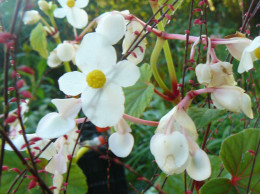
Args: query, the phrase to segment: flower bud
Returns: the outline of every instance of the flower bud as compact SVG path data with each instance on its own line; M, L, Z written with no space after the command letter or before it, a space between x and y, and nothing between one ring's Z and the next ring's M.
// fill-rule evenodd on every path
M72 60L75 55L75 50L73 46L71 46L73 45L68 43L64 42L66 43L62 43L57 46L57 55L60 59L60 60L64 61L68 61Z
M196 68L195 70L197 78L200 84L202 84L208 87L217 87L223 85L229 85L234 86L236 83L233 76L232 66L233 65L227 62L223 62L219 61L218 63L210 64L199 64Z
M44 0L39 0L38 3L39 8L44 12L48 11L50 7L49 6L48 2L47 2Z
M41 16L39 15L38 11L34 10L29 10L31 11L26 11L23 18L23 21L25 25L29 24L30 25L37 23L40 19Z

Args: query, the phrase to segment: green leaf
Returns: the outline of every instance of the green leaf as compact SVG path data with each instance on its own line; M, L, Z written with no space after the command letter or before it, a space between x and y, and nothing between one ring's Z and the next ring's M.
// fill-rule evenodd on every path
M220 171L221 170L223 165L222 166L222 162L220 158L219 157L219 156L212 155L208 155L208 157L209 157L212 169L212 172L210 178L215 178L219 175ZM224 169L221 174L221 177L230 178L230 174Z
M202 108L192 107L188 109L188 113L190 117L191 117L195 124L197 129L199 129L205 126L209 123L213 121L219 117L225 114L228 111L223 110L215 109Z
M221 147L220 154L224 167L229 171L233 178L233 180L235 177L238 181L234 185L246 189L248 184L249 179L254 157L249 151L256 151L258 143L260 139L260 129L247 129L240 133L231 136L226 139L223 143ZM260 193L260 187L259 183L260 173L260 155L258 154L255 162L254 170L251 182L251 186L250 191L253 187L253 192Z
M216 178L211 180L205 184L200 188L200 193L203 194L222 194L237 193L237 192L236 188L232 185L229 179L225 178Z
M165 184L162 190L168 194L183 194L184 192L184 187L183 174L180 174L176 175L172 175L168 176L168 179L167 179ZM162 186L163 183L165 179L166 175L167 174L161 173L157 180L156 179L155 186L157 185ZM155 194L159 192L153 187L152 187L146 192L150 194Z
M4 160L4 164L2 165L8 166L9 170L3 171L3 176L2 174L1 182L0 193L3 194L7 193L8 190L17 176L18 176L18 173L14 172L15 171L10 170L12 168L17 168L21 171L22 171L26 168L25 167L17 156L13 151L9 151L5 150ZM41 189L37 185L34 189L28 190L28 186L30 181L28 178L25 178L21 184L21 185L18 190L17 193L22 194L38 194L42 193ZM51 174L47 173L39 173L39 174L42 180L46 182L47 186L51 186L52 185L52 181ZM47 160L41 159L42 161L41 163L37 163L38 170L42 169L46 166L47 162ZM21 153L25 156L28 157L25 151ZM13 189L17 188L19 181L14 187ZM27 175L31 175L31 174L28 170L26 174Z
M87 193L87 189L88 189L87 185L87 181L85 176L82 171L76 163L72 163L69 178L67 190L67 194L83 194Z
M247 129L242 132L231 136L225 139L221 147L220 153L220 157L223 163L224 167L232 176L232 180L225 178L220 178L212 179L205 184L200 190L201 193L227 194L228 193L246 193L247 188L252 167L254 156L248 151L256 151L258 143L260 139L260 129ZM255 162L254 170L252 175L251 182L249 190L253 193L260 193L260 187L259 183L260 173L260 164L258 163L260 159L260 155L258 155Z
M140 78L135 85L124 89L124 93L126 98L125 105L125 113L135 117L140 117L143 113L147 106L148 107L152 98L154 91L154 86L150 83L149 82L152 75L151 69L149 65L150 64L143 64L140 69L140 74L141 72Z
M46 38L47 34L43 27L41 23L39 23L32 31L30 35L30 42L33 49L39 53L42 57L46 58L48 57L47 42Z

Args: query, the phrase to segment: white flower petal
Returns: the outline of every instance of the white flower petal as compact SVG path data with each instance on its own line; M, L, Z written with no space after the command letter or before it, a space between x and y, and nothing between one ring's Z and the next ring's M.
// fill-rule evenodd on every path
M251 119L253 119L253 115L252 106L251 98L247 94L243 93L242 96L241 109L246 115L247 116Z
M74 8L69 9L66 16L67 16L67 19L70 24L74 27L80 29L84 28L87 25L88 21L88 16L86 12L84 10L77 7L72 7Z
M66 99L53 99L52 102L57 108L59 113L60 114L65 118L67 118L74 119L77 115L81 108L81 101L82 100L73 98L70 98Z
M201 181L206 179L210 177L211 173L211 167L209 159L207 155L203 150L199 149L198 148L192 156L191 154L191 159L189 165L188 163L187 172L191 178L197 181Z
M127 60L131 61L132 62L137 65L138 64L144 59L144 56L146 48L145 46L139 46L139 47L138 47L132 51L134 52L130 54L127 58ZM140 48L141 47L142 47L142 49Z
M185 137L180 133L176 131L174 131L174 132L170 134L166 134L156 133L152 138L150 142L150 148L151 152L154 156L157 163L160 168L164 173L169 174L179 173L185 170L187 163L189 159L189 148L188 143Z
M15 139L12 140L12 141L15 146L19 151L23 151L27 150L27 147L22 147L25 145L25 141L24 140L23 135L17 135ZM37 137L36 134L26 134L27 140L29 140L35 137ZM9 144L6 144L5 147L6 150L13 151L13 150Z
M75 96L81 93L85 90L87 86L86 77L83 73L76 71L72 71L74 72L70 72L66 73L60 77L58 81L59 87L60 90L64 92L64 93L68 95Z
M248 46L247 50L250 52L252 52L256 49L260 47L260 36L257 36L252 42L250 45L251 46Z
M211 81L211 75L210 66L207 64L200 64L196 66L195 70L197 78L199 83L207 86Z
M244 90L242 88L234 86L221 86L213 91L211 94L212 99L214 104L216 107L220 105L220 109L223 109L223 107L228 110L234 112L239 112L241 111L242 95L244 92Z
M187 113L182 109L178 109L174 117L177 122L178 123L186 130L185 132L194 140L196 140L198 138L198 134L196 128L196 127L193 121Z
M62 174L66 173L67 169L67 165L66 163L67 161L65 157L60 153L59 153L53 157L49 162L45 168L46 171L50 173L55 174L55 172L59 172L57 173Z
M89 34L85 35L77 51L76 56L76 64L83 72L87 74L89 72L95 69L104 70L116 64L116 58L117 60L116 52L113 46L107 41L105 37L97 33L87 33Z
M122 158L128 156L132 150L134 144L134 140L133 136L129 133L123 133L125 134L117 133L118 132L114 133L110 136L108 141L109 143L109 147L113 153L117 156Z
M228 40L236 40L239 42L235 43L226 45L228 49L232 56L238 60L240 60L243 52L245 48L249 46L250 45L252 41L250 39L238 37L234 37L236 38L231 38Z
M89 118L92 123L99 127L103 127L112 126L116 125L122 117L124 112L124 103L125 99L124 97L122 88L112 83L109 84L104 86L103 88L99 89L88 88L87 90L83 92L81 97L82 103L82 109L85 115Z
M53 186L57 187L56 188L55 190L54 188L54 194L59 194L61 186L62 186L63 182L63 178L62 174L59 174L58 171L56 171L53 178Z
M64 42L66 43L62 43L57 46L57 56L58 56L60 60L64 61L68 61L72 60L75 55L75 51L73 46L71 46L73 45L68 43Z
M58 0L59 4L63 7L67 7L67 0Z
M130 133L132 131L128 124L126 122L122 117L119 122L114 126L116 131L117 132L122 134L126 133Z
M253 68L253 58L252 53L251 53L246 49L248 48L246 48L243 53L241 59L241 60L238 67L238 73L242 73L246 71L247 72L251 69Z
M54 17L59 18L64 18L66 15L68 11L66 8L56 8L54 11Z
M43 152L39 157L42 158L49 160L54 156L58 153L57 152L56 148L52 142ZM43 139L43 140L36 142L36 144L32 146L37 146L41 149L42 149L48 144L50 140L46 139Z
M100 18L96 30L96 32L101 34L105 36L110 42L113 45L117 43L124 35L126 31L126 24L123 16L119 14L108 14Z
M76 0L75 5L75 6L79 8L83 8L87 6L89 2L89 0Z
M39 122L37 126L36 133L39 137L51 139L59 137L66 134L72 130L75 126L76 124L74 120L75 119L66 119L64 118L59 114L55 112L53 112L44 116Z
M133 63L127 60L122 60L124 61L121 61L114 66L113 71L111 75L111 81L122 87L126 87L134 85L139 78L140 76L140 72L138 67Z
M56 52L52 51L54 52L51 52L49 56L48 55L47 63L49 67L54 68L59 66L62 62L59 57L58 57Z

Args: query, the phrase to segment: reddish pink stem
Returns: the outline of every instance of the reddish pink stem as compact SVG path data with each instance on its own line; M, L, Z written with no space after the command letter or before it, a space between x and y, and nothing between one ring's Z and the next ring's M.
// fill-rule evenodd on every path
M125 114L124 113L123 117L125 120L136 123L137 124L141 124L151 126L158 126L159 122L154 121L150 121L141 119Z

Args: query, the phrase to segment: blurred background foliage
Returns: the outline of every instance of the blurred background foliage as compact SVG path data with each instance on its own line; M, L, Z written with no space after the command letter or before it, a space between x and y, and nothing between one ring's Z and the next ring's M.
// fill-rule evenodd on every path
M29 41L29 35L34 26L27 26L23 25L21 31L18 58L18 66L23 65L29 66L35 70L36 74L33 76L21 73L27 84L25 87L33 94L33 98L30 102L30 111L26 114L27 118L26 122L27 132L30 133L34 132L40 118L51 111L55 111L55 107L49 101L54 98L65 98L64 94L58 90L57 80L64 72L64 66L55 69L51 69L46 65L46 60L38 55L31 47ZM210 3L210 9L207 10L207 23L208 35L213 37L223 37L234 33L240 29L242 13L246 12L251 1L244 0L212 0ZM157 166L153 161L153 157L150 152L149 143L155 129L154 127L136 125L132 125L133 132L135 139L135 144L132 153L123 162L129 164L140 174L148 178L152 177L155 171ZM152 14L148 0L90 0L89 4L85 9L88 13L90 21L104 12L115 10L128 10L135 15L144 21L148 21ZM208 142L207 148L209 154L218 155L221 144L224 138L234 133L241 131L244 127L243 115L239 114L226 113L212 123L211 132L211 138ZM169 23L166 27L167 33L179 33L183 34L188 27L188 21L190 6L190 0L185 0L181 6L176 12ZM157 121L174 106L168 102L162 101L159 96L154 95L150 105L143 114L142 118ZM169 40L171 50L179 81L181 81L182 68L184 61L184 42L176 40ZM16 1L10 0L8 1L2 0L0 6L0 12L2 16L5 28L8 29L10 25L15 3ZM71 26L61 19L56 19L61 35L62 40L69 40L74 38ZM166 63L163 55L161 55L158 65L161 76L162 76L168 85L170 83L167 72ZM137 181L137 177L126 170L128 181L132 183L138 190L142 189L146 186L145 182ZM152 51L156 37L151 34L148 39L147 51L143 63L149 63L149 57ZM250 28L251 34L250 36L254 37L258 35L260 29L255 26L260 22L259 13L251 22ZM228 53L225 46L218 46L216 50L217 57L224 62ZM251 90L246 81L249 77L247 73L242 76L235 73L235 79L241 78L242 80L237 84L248 90ZM187 82L194 79L195 75L193 71L188 71L185 78L187 91L194 87ZM260 74L258 70L258 73L253 72L253 76L255 80L255 90L259 94L259 82ZM199 35L200 27L192 23L191 35ZM200 96L195 99L194 103L201 106L207 96ZM3 92L3 66L0 66L0 88ZM56 47L53 39L49 36L48 47L49 51ZM199 143L201 143L206 126L198 130L200 135ZM121 43L116 46L118 53L118 58L121 58ZM0 51L0 62L3 64L3 48L1 44ZM37 9L37 1L31 1L31 5L32 9ZM205 51L202 52L201 62L205 62ZM238 62L234 60L234 70L237 70ZM201 13L195 13L193 19L199 17ZM178 181L182 184L182 177L178 176ZM199 1L195 0L194 8L196 8ZM0 96L0 101L3 102L3 96ZM72 69L76 70L76 66L72 65ZM129 188L130 192L134 193L133 189ZM253 125L254 121L249 124L249 127ZM14 85L10 79L10 86ZM16 106L11 104L11 109ZM1 102L1 111L3 106ZM43 17L44 13L40 12ZM10 68L9 74L12 73Z

